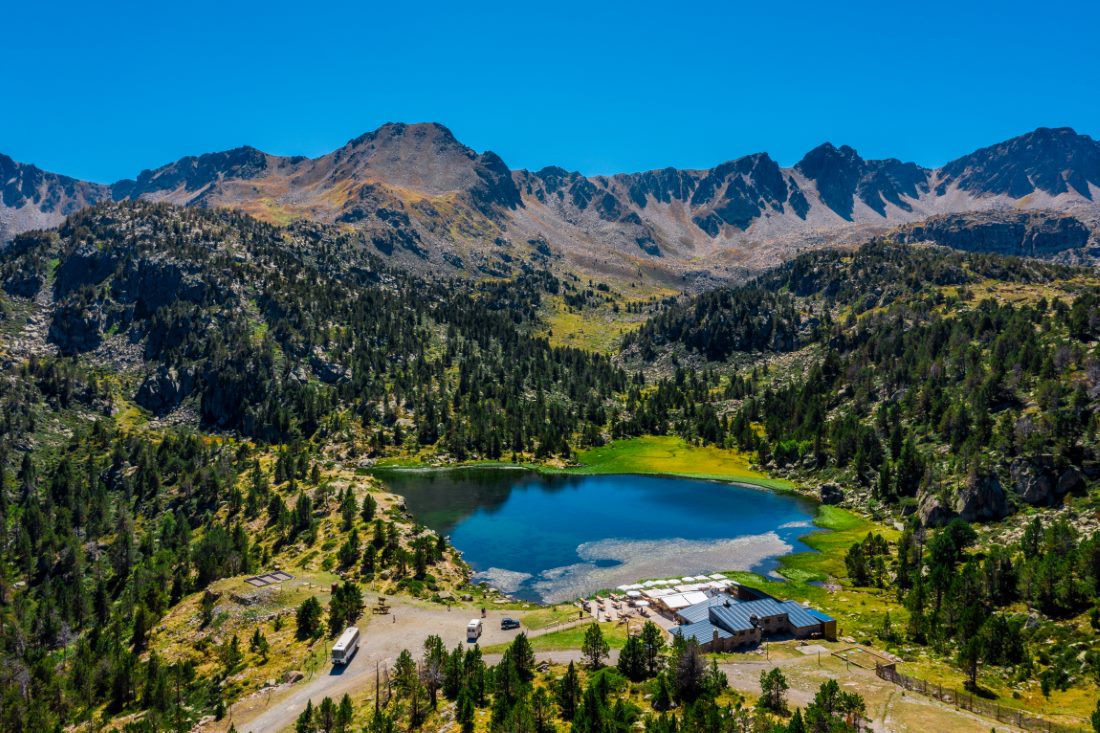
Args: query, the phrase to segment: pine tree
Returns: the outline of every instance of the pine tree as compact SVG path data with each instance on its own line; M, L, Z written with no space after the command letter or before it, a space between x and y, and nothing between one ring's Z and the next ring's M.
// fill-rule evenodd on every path
M582 692L578 674L571 660L565 673L558 683L556 691L556 699L561 712L561 717L567 721L573 720Z
M589 667L594 670L601 668L605 659L609 656L610 648L603 636L602 631L597 623L591 623L585 633L582 644L582 653L586 660Z

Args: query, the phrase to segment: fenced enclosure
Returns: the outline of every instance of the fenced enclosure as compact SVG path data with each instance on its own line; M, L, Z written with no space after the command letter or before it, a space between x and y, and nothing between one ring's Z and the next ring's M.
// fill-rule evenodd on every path
M874 669L878 677L891 682L907 690L928 696L957 707L1034 733L1084 733L1085 729L1057 723L1030 715L1018 709L1005 706L981 697L968 690L960 690L912 677L897 671L895 664L877 664Z

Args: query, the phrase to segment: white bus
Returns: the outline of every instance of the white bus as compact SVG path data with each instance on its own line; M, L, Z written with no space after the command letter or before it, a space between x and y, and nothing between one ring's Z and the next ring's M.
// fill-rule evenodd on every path
M471 619L467 626L467 640L469 643L473 643L477 642L482 633L483 627L483 622L479 619Z
M348 663L357 651L360 639L360 633L358 627L349 627L342 634L336 642L332 649L332 663L339 665L343 665Z

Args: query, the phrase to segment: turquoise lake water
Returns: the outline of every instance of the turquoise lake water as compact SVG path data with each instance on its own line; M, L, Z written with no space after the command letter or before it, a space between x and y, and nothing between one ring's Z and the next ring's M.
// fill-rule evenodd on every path
M656 476L616 475L584 476L543 475L533 471L477 467L445 470L380 470L376 473L392 491L405 497L409 511L422 523L447 536L482 580L516 597L529 600L557 602L646 578L680 577L733 569L772 573L780 555L810 549L797 539L811 530L814 504L798 497L724 483Z

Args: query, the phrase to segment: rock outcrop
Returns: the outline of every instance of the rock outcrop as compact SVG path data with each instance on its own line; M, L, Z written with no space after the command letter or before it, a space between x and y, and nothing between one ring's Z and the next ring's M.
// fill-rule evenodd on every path
M845 220L852 221L855 202L861 201L881 216L885 216L887 203L906 211L913 209L909 202L928 192L930 171L914 164L892 159L866 162L854 149L846 145L839 148L827 143L812 150L794 168L815 184L822 202Z
M1085 480L1081 471L1073 466L1058 466L1050 456L1029 458L1018 458L1011 464L1010 471L1013 492L1025 503L1035 506L1052 506L1067 493L1080 490L1084 485Z
M195 386L195 373L191 368L183 368L179 369L162 365L156 368L142 383L135 396L135 401L141 406L159 416L171 412L193 393Z
M819 488L820 499L823 504L830 505L840 504L844 499L844 492L837 483L823 483Z
M950 507L946 506L937 494L929 492L924 494L919 500L917 512L922 526L934 528L943 526L958 515Z
M48 341L56 346L63 355L72 355L89 351L97 347L102 341L102 328L104 317L101 306L97 303L85 304L78 301L60 304L53 313L48 332Z
M927 241L965 251L1036 257L1049 257L1070 250L1082 249L1088 245L1092 232L1088 226L1077 218L1051 211L992 211L942 215L900 228L894 235L903 242Z
M959 516L969 522L989 521L1003 518L1009 514L1009 507L1005 493L998 478L994 475L973 478L956 493L953 504L953 510Z

